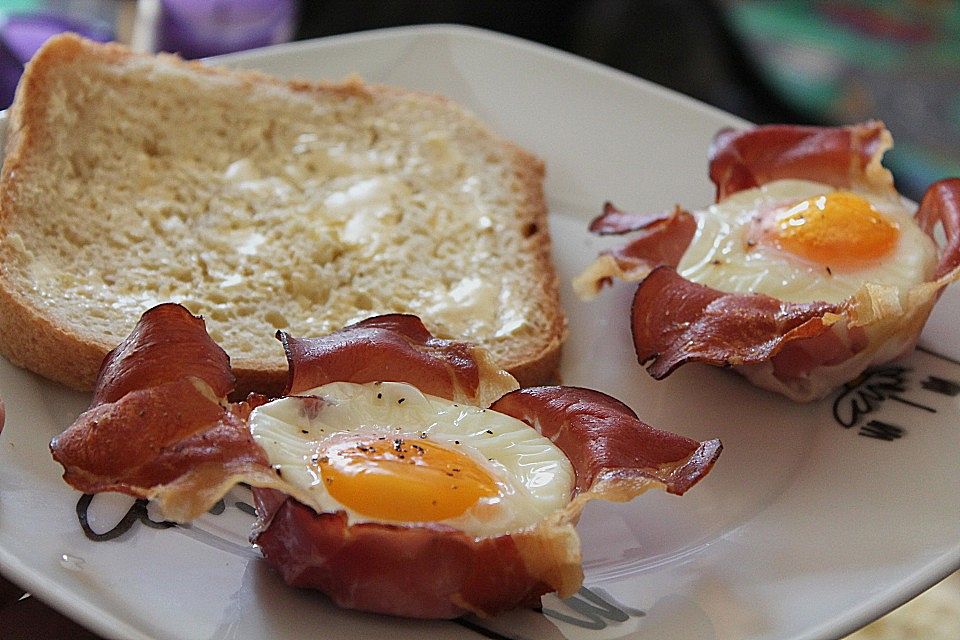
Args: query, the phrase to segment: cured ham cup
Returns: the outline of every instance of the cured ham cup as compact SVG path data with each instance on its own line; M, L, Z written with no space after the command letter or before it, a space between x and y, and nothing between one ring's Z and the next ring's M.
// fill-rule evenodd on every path
M52 456L65 467L64 480L85 493L116 491L153 500L167 518L184 523L205 512L237 482L252 485L258 516L250 539L289 585L318 589L342 607L419 618L451 618L467 613L488 615L519 606L535 606L544 592L572 595L582 582L580 543L574 527L586 502L593 499L627 501L653 487L681 495L710 471L722 448L718 440L701 442L648 427L627 406L599 392L559 386L518 389L514 379L494 365L486 353L470 344L434 338L414 315L372 317L325 337L302 339L278 333L289 360L286 396L273 401L255 394L239 402L228 402L234 381L227 354L207 335L203 321L177 305L165 304L146 312L131 335L104 360L91 407L51 443Z
M630 311L632 336L638 359L659 380L690 361L732 368L756 385L802 402L818 399L872 367L901 356L913 348L934 305L945 287L960 277L960 179L946 179L932 184L916 208L896 192L891 173L880 164L883 153L892 146L892 136L880 122L836 128L775 125L718 132L709 151L709 175L716 187L716 204L694 213L679 207L659 214L627 214L609 203L589 227L597 234L635 234L626 245L602 253L573 283L579 295L588 300L616 278L639 283Z

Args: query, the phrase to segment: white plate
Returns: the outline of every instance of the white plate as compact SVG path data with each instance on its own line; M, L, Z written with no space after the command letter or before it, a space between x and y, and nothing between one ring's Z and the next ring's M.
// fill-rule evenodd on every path
M595 387L623 399L649 422L699 439L721 437L726 448L711 476L682 498L652 492L628 504L591 504L580 523L588 591L567 602L543 598L547 615L527 610L484 621L425 623L336 610L322 595L287 588L244 543L251 517L233 506L244 498L234 494L222 516L209 515L190 529L155 530L139 525L117 540L91 543L81 532L74 509L79 496L60 480L61 468L48 456L47 441L71 422L88 400L0 361L0 392L8 406L8 423L0 438L0 566L7 576L106 637L224 639L327 637L461 638L475 625L489 638L726 638L751 639L836 637L857 628L920 592L960 566L960 429L958 423L960 364L918 351L900 364L901 391L886 390L858 425L846 429L834 419L834 399L802 407L748 386L734 374L701 366L686 366L664 382L654 382L636 365L627 327L627 306L633 287L620 285L590 305L575 300L567 283L595 255L598 244L584 229L605 198L635 210L658 210L680 201L691 207L709 202L713 190L706 177L706 147L717 128L740 123L732 117L636 79L547 48L464 27L428 27L383 31L286 46L230 57L228 62L286 76L338 78L352 72L376 81L441 92L470 107L492 126L547 159L552 231L571 331L562 369L565 383ZM944 298L925 341L957 359L960 340L949 322L960 314L956 294ZM98 496L94 511L102 530L108 509ZM839 416L848 416L852 393L837 404ZM872 432L903 435L890 440L867 437Z

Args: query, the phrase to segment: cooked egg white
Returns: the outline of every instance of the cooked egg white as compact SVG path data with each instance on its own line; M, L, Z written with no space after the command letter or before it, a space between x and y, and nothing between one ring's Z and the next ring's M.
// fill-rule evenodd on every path
M345 511L351 524L362 522L401 523L435 523L448 525L476 538L497 535L527 527L570 502L575 479L571 463L553 443L519 420L487 409L459 404L425 394L409 384L388 382L359 384L338 381L255 408L249 422L252 435L282 479L301 489L297 497L318 512Z
M938 253L932 240L915 224L911 213L900 200L869 193L839 191L828 185L802 180L781 180L737 193L703 211L696 212L697 231L677 269L684 278L729 293L763 293L783 300L796 302L823 301L837 304L851 297L865 282L899 287L903 297L911 287L929 280L935 271Z

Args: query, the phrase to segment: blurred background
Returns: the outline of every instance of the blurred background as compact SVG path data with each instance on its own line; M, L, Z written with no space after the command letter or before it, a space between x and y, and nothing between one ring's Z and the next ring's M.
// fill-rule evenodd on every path
M141 50L176 52L191 59L287 41L386 27L427 23L467 24L506 33L572 52L674 89L755 122L851 123L873 118L883 119L894 135L897 147L885 158L902 192L916 200L931 181L960 173L960 2L953 0L557 0L547 3L518 0L391 0L67 0L0 0L0 108L8 105L23 64L50 34L64 30L78 31L94 39L123 41Z
M143 51L167 51L198 58L290 41L379 28L426 23L458 23L503 32L571 52L671 88L757 123L847 124L874 118L882 119L895 136L896 148L885 157L902 193L916 200L936 178L960 175L960 2L949 0L560 0L549 3L514 0L469 1L457 0L101 0L0 0L0 109L9 105L24 64L48 36L68 29L101 41L117 40ZM960 573L854 636L858 638L960 638ZM94 638L0 577L0 618L8 637Z

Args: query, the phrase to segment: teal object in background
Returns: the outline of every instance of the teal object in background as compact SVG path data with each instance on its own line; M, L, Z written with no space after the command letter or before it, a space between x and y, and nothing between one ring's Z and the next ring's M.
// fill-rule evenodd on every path
M0 3L0 14L17 13L35 10L41 8L42 3L36 0L2 0Z
M826 0L786 0L775 2L760 0L724 1L723 5L731 29L754 60L765 81L799 113L816 123L847 124L872 119L882 119L894 135L895 147L884 160L893 171L902 192L917 198L933 180L960 175L960 3L952 1Z

